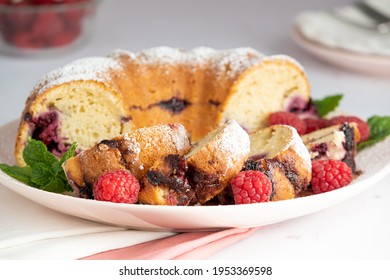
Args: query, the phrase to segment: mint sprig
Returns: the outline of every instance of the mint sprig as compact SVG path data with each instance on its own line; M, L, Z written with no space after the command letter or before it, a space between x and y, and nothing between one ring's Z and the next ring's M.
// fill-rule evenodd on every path
M320 117L323 117L332 112L338 107L340 102L344 95L340 94L336 94L334 95L328 96L322 99L314 100L313 101L313 102L318 113Z
M375 115L369 118L368 117L367 123L370 129L370 134L369 139L365 141L358 144L358 149L360 150L367 147L371 146L381 141L382 141L390 135L390 116L379 116Z
M52 153L48 151L46 146L41 141L35 140L30 138L26 147L23 152L23 158L26 163L26 167L14 166L10 166L6 164L0 163L0 169L8 175L24 183L36 188L51 192L60 193L73 190L68 182L65 174L62 165L68 158L74 156L77 144L73 143L68 151L64 153L60 159L56 158Z

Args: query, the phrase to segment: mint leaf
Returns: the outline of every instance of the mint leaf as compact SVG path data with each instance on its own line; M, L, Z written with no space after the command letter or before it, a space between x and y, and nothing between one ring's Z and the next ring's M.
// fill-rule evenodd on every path
M53 154L48 151L46 146L40 141L36 140L30 138L28 141L28 145L26 147L23 152L23 158L27 165L33 168L36 166L38 167L42 165L50 167L54 165L58 160Z
M63 179L57 176L58 177L52 177L50 181L45 184L45 185L41 187L41 189L46 191L58 193L63 193L64 191L68 191L72 190L72 189L68 183L69 188L64 188L63 185Z
M341 100L343 96L342 94L337 94L335 95L331 95L319 100L313 100L313 102L318 113L320 117L324 117L325 116L329 113L333 111L338 107Z
M10 176L20 181L33 187L52 192L58 193L62 193L66 191L71 191L72 189L68 182L62 166L63 162L73 156L74 156L77 144L73 143L68 151L64 154L60 160L55 157L52 153L48 151L44 143L43 142L29 138L27 145L23 152L23 157L27 166L23 167L17 166L9 166L5 164L0 164L0 169Z
M32 169L30 167L10 166L3 163L0 163L0 168L3 172L12 177L26 184L33 186L35 186L35 185L31 180Z
M382 141L390 135L390 116L378 116L377 115L370 117L367 121L367 123L370 128L370 135L369 139L365 141L358 144L358 149L360 150L367 147L371 146L381 141Z
M72 143L71 147L64 153L60 160L60 165L62 166L63 163L67 160L75 155L77 145L76 143Z
M37 185L42 187L46 185L51 181L53 177L56 177L57 172L40 163L41 164L34 165L36 166L32 169L31 180L31 181Z

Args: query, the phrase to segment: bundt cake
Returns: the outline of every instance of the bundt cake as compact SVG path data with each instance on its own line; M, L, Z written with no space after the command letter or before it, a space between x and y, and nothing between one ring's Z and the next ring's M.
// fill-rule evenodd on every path
M356 172L356 167L355 158L357 151L357 142L359 141L360 135L359 131L355 123L345 123L341 125L335 125L317 130L313 132L303 135L301 137L309 152L312 160L323 159L329 159L340 160L346 163L350 167L353 172Z
M29 137L43 141L51 152L59 156L75 141L78 145L79 151L86 150L102 140L143 127L167 123L180 123L184 126L192 142L196 142L210 132L229 120L235 119L246 131L251 132L265 126L270 112L288 110L299 110L305 108L310 99L310 90L307 78L301 66L293 59L284 55L265 56L250 48L242 48L218 51L210 48L201 47L188 51L166 47L158 47L136 53L121 50L117 50L105 57L96 57L80 59L47 74L37 83L27 101L20 122L15 149L16 162L20 165L24 165L22 154Z
M80 152L78 155L71 158L64 162L63 167L64 171L69 182L77 195L84 198L93 198L92 189L93 185L97 178L107 171L121 170L128 169L140 181L147 171L157 161L162 158L171 154L185 155L190 149L190 143L184 127L180 124L163 124L150 127L140 128L113 138L100 141L99 143L90 148Z
M271 201L285 200L295 198L300 191L306 189L310 183L311 179L311 160L310 155L297 132L295 128L285 125L273 125L254 132L249 135L251 147L249 157L245 164L244 170L258 170L264 172L270 179L273 186L273 192L271 196Z

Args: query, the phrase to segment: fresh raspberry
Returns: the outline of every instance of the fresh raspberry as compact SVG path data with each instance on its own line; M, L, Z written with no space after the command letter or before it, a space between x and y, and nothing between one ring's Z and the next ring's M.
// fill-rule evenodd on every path
M76 38L76 37L73 33L64 31L65 32L60 33L56 36L51 38L49 41L49 45L57 47L58 46L62 46L67 45L73 42Z
M300 120L299 116L293 113L289 112L285 112L279 111L281 112L276 112L271 114L269 117L269 124L272 125L280 124L284 125L288 125L293 127L297 130L300 135L305 134L306 130L306 126L305 122L301 119Z
M45 46L45 42L41 40L32 34L28 32L18 32L8 40L12 43L12 44L20 48L27 48L36 49L41 48Z
M335 117L330 120L331 124L340 124L349 123L353 122L357 124L358 129L360 133L360 138L359 143L368 139L370 135L370 129L367 123L363 120L355 116L338 116L336 117Z
M272 191L272 186L271 182L267 176L263 173L259 171L247 170L248 171L243 171L238 174L232 179L231 184L233 194L234 198L235 204L246 204L264 202L269 202Z
M306 134L312 132L329 126L330 122L328 119L318 118L306 118L302 120L305 122L306 126Z
M35 16L33 13L20 11L18 9L14 9L14 11L7 13L3 15L6 22L7 23L7 27L14 32L21 31L28 31L33 21Z
M31 33L35 35L33 36L38 36L42 39L46 40L53 36L55 36L65 30L66 26L65 26L63 21L58 13L47 11L49 12L44 12L37 14L37 15L32 24L31 29Z
M135 178L133 174L126 170L118 170L105 173L97 179L93 186L93 193L96 200L104 201L108 201L118 203L127 203L132 204L136 203L138 199L138 195L140 187L139 181Z
M330 191L341 188L351 183L352 179L352 172L349 166L345 163L339 160L312 160L312 175L311 186L314 194L322 193Z

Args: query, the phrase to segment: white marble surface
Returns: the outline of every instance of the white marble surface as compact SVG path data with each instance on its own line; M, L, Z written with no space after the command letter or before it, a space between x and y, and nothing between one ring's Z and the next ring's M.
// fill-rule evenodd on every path
M267 54L286 54L295 57L306 68L312 88L312 96L316 98L335 93L344 93L344 98L340 109L365 118L374 114L390 115L390 80L383 78L345 71L320 61L300 49L292 40L290 34L295 15L303 10L325 8L352 2L344 0L315 1L295 0L287 1L233 0L205 1L171 0L159 1L145 0L141 1L107 0L102 2L97 18L96 30L90 42L84 47L57 57L45 58L27 58L0 56L0 126L20 116L26 98L37 80L45 73L74 59L86 56L103 55L117 48L137 51L141 49L162 45L186 48L206 46L222 49L249 46ZM390 176L387 177L370 190L339 205L312 215L263 228L250 237L215 254L211 259L390 259Z

